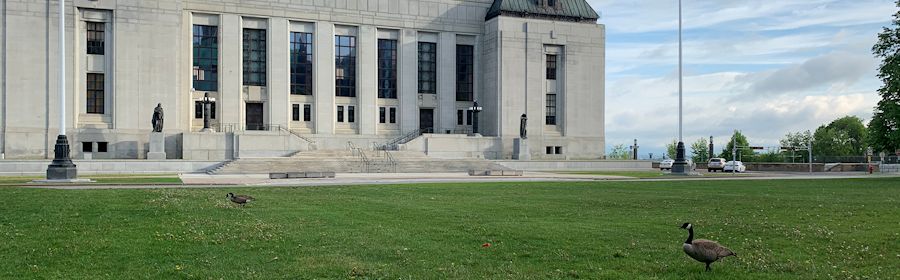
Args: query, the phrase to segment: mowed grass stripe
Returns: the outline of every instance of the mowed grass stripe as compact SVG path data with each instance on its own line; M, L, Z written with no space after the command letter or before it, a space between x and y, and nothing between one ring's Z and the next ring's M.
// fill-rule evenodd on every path
M583 278L716 279L800 279L852 278L888 279L900 277L900 178L881 179L542 183L488 183L223 189L65 190L0 188L0 194L10 199L1 205L0 232L5 241L0 243L0 278L253 278L258 279L291 278L514 279ZM684 221L695 223L697 238L716 240L739 254L714 265L711 273L703 273L703 265L688 258L680 251L687 232L678 228ZM258 199L245 207L234 206L223 197L229 192L252 195Z

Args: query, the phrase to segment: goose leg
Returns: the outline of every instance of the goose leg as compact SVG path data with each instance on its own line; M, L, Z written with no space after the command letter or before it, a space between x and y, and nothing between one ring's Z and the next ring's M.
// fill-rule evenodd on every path
M706 263L706 271L711 271L710 264L711 263Z

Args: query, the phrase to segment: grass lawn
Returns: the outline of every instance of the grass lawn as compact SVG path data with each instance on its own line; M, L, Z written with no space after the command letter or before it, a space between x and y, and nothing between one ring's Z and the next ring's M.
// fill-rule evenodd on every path
M271 279L283 278L370 279L562 279L899 279L900 269L900 178L807 181L787 180L731 181L726 185L716 181L450 184L334 187L123 190L59 190L16 188L0 188L4 203L0 205L0 278L124 279L128 278ZM678 228L684 221L694 222L697 238L714 239L739 254L714 264L712 273L703 272L703 265L688 258L680 249L688 233ZM259 200L244 208L233 206L223 198L227 192L253 195Z

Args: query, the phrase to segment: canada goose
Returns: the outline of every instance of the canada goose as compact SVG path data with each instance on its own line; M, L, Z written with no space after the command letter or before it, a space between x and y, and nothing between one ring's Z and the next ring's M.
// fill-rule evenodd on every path
M687 229L689 233L688 239L684 242L683 247L684 252L689 256L698 261L706 264L706 271L711 271L710 264L728 256L737 256L731 250L721 245L714 241L702 239L693 239L694 235L692 224L688 223L684 223L681 227L683 229Z
M243 206L248 202L255 200L253 197L245 195L235 195L232 193L228 193L225 198L228 198L233 202Z

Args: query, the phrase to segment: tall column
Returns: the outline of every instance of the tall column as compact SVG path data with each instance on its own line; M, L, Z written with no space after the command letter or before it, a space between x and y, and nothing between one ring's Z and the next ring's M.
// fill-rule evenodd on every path
M315 100L314 104L315 122L315 129L317 134L334 134L335 130L335 66L334 27L333 23L325 21L316 22L316 27L314 43L315 58L314 59L314 84L315 90L314 94Z
M220 69L219 73L220 77L219 97L217 104L220 113L217 117L221 124L232 124L240 126L244 109L242 98L242 28L240 16L231 14L223 14L220 19L219 31L221 43L219 44L220 50L219 55Z
M268 70L267 93L268 97L267 104L270 124L277 125L287 128L290 112L289 91L290 73L289 66L290 62L289 49L289 24L287 20L283 18L273 18L269 20L268 41Z
M372 26L360 26L358 30L358 55L357 80L358 89L357 93L359 113L357 121L359 125L359 134L368 135L374 135L376 132L376 122L378 117L376 108L377 88L377 35L376 28Z
M438 39L438 60L437 65L438 85L438 105L435 123L437 128L442 132L446 130L452 130L456 128L456 37L455 33L449 32L440 32Z
M406 133L418 129L418 119L419 115L418 108L418 90L417 83L418 75L417 54L418 46L417 31L406 29L401 30L398 49L399 55L399 72L398 81L399 87L398 91L399 105L399 115L401 133Z

